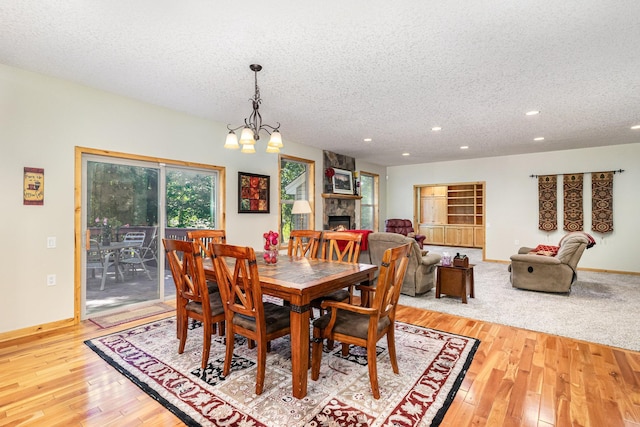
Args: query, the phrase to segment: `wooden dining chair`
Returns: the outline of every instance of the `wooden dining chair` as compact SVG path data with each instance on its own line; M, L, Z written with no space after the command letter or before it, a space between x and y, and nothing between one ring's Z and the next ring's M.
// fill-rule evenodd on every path
M339 231L325 231L322 235L322 240L321 259L333 262L358 263L362 236L363 234ZM323 301L328 300L335 301L352 302L354 284L345 289L340 289L318 298L311 301L310 306L319 310L321 316L325 313L321 305Z
M203 229L201 230L195 230L187 231L187 238L196 242L201 250L202 255L207 257L211 257L210 251L209 244L213 242L216 243L226 243L226 230L210 229Z
M203 345L201 367L205 369L208 361L211 343L211 336L215 331L217 323L222 330L224 326L225 315L222 301L219 293L209 293L207 288L200 250L196 243L187 241L163 239L163 243L176 288L176 303L179 345L178 353L182 355L186 342L189 319L194 319L203 323Z
M227 376L230 372L234 347L234 335L238 334L248 338L251 349L254 341L257 345L257 353L256 394L261 394L264 386L268 341L290 334L290 314L288 306L282 306L263 301L258 270L254 248L212 243L210 248L215 266L215 271L224 306L226 323L226 352L223 370L223 375Z
M226 230L210 229L203 229L201 230L197 230L187 231L187 238L195 242L198 246L203 257L211 259L209 244L213 242L216 243L226 243ZM208 278L207 281L209 292L217 292L218 290L216 282L214 279Z
M288 251L288 256L307 257L312 259L316 259L322 232L313 230L292 230L290 233Z
M409 259L410 245L408 243L398 247L387 249L384 253L376 287L370 291L374 293L371 307L364 307L336 301L323 301L322 306L326 309L330 308L329 313L324 315L313 321L312 368L312 377L313 381L318 381L322 354L323 339L342 342L342 355L347 357L350 344L367 348L367 362L372 392L375 399L379 399L380 395L377 374L376 357L376 343L386 334L391 365L394 373L399 373L396 355L394 334L395 328L395 312Z

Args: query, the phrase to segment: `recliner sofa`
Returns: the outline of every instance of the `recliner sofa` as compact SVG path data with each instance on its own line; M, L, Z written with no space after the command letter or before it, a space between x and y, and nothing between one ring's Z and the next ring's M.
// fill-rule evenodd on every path
M577 280L577 265L585 249L592 247L596 243L590 236L583 232L572 232L564 236L560 241L557 254L549 253L549 251L526 247L520 248L517 254L511 256L511 263L509 267L511 283L513 287L523 289L548 292L565 293L570 292L572 284ZM549 249L546 245L543 249Z
M419 295L427 292L435 286L435 274L436 266L440 261L441 255L428 253L424 256L415 239L397 233L381 232L374 232L369 235L369 248L371 263L380 266L385 250L411 242L412 244L409 256L409 261L401 290L402 294L413 296Z
M424 243L425 238L426 240L426 235L421 235L416 233L411 220L405 219L387 219L385 222L385 232L396 233L406 236L414 238L418 244L418 245L422 250Z

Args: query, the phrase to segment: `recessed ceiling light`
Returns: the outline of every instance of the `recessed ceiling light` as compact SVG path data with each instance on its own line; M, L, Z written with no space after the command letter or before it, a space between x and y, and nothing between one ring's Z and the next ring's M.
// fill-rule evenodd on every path
M528 116L537 115L541 112L537 110L531 110L533 111L529 111L525 113Z
M534 141L541 141L545 139L544 137L538 137L534 138Z
M469 146L460 146L460 149L465 150L469 148Z
M372 138L364 138L364 142L371 142L372 140Z
M403 155L401 156L410 156L410 153L406 152L401 154Z
M434 131L438 131L442 130L442 128L438 126L434 126L436 127L432 127L431 130Z
M635 125L630 128L633 130L635 130L640 129L640 125Z

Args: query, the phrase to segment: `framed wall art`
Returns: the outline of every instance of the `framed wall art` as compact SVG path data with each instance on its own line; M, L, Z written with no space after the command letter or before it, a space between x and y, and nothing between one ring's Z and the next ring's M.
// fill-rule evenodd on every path
M352 172L350 171L334 168L333 168L335 173L332 177L333 193L342 194L347 194L354 195L353 185L353 181Z
M269 198L270 192L270 176L242 172L238 172L238 213L270 213L270 202Z
M44 205L44 169L38 168L24 167L23 184L23 205Z

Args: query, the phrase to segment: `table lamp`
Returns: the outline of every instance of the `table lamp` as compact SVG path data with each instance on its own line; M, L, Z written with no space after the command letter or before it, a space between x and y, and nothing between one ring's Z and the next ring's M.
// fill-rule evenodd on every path
M308 214L312 212L309 202L306 200L295 200L292 209L292 214L295 215L301 215L301 219L302 219L302 215L304 215ZM302 229L302 225L301 223L298 229Z

